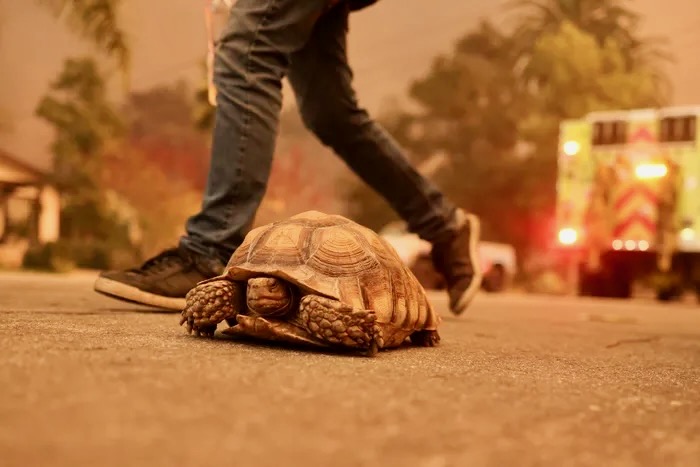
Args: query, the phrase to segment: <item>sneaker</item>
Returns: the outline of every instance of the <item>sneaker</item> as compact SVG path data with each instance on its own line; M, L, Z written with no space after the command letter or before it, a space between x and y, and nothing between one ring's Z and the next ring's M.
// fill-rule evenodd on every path
M477 249L480 233L480 223L478 217L466 213L464 224L452 239L443 243L434 245L431 254L435 269L445 277L448 291L451 311L456 315L462 314L480 289L483 275Z
M138 268L121 271L111 271L103 272L99 275L94 284L95 291L117 299L167 309L181 311L185 306L185 298L188 291L201 281L222 274L225 265L218 261L208 259L179 247L166 250L147 261Z

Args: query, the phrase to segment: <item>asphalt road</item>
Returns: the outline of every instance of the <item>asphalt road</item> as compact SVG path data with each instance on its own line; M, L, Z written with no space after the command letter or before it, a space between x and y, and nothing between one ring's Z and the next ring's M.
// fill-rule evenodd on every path
M515 295L479 296L466 317L454 318L444 313L446 303L441 293L433 301L443 311L442 342L438 348L401 348L370 358L268 346L225 339L203 340L187 335L175 314L154 313L92 293L92 275L51 276L0 273L0 464L4 466L172 466L177 465L308 466L663 466L700 466L700 307L694 304L661 305L643 300L620 302Z

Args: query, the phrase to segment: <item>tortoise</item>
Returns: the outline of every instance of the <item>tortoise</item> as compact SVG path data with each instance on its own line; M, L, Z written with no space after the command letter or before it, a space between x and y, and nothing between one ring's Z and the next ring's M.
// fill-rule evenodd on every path
M306 211L284 220L258 227L250 231L232 255L223 273L216 277L202 281L188 292L179 323L198 336L213 336L218 324L225 321L231 326L222 332L227 336L245 336L267 340L359 351L373 357L378 350L401 346L407 340L415 345L434 346L441 340L437 330L440 318L431 305L422 286L391 245L373 231L339 215L331 215L316 211Z

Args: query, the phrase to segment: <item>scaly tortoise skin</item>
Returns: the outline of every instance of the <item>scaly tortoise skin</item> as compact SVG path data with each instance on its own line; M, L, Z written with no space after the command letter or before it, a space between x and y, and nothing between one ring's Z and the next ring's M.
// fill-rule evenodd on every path
M373 231L341 216L308 211L282 221L259 227L249 232L240 246L233 254L222 275L201 282L188 293L180 324L186 324L188 330L198 336L213 336L218 323L225 321L233 326L222 332L228 335L244 335L267 340L309 344L321 347L341 347L359 350L374 356L378 350L401 346L407 338L415 345L434 346L440 339L437 328L441 320L429 302L423 288L392 247Z

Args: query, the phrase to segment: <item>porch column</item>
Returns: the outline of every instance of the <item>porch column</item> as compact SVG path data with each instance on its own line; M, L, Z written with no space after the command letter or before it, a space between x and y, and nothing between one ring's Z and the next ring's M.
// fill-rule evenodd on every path
M46 185L40 188L37 200L37 229L36 233L37 237L37 241L41 244L58 240L60 231L60 196L56 189L49 185Z
M6 242L7 238L7 229L9 225L9 200L12 189L9 187L1 187L0 190L0 243Z

